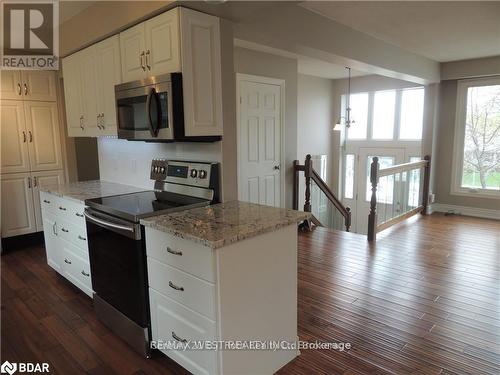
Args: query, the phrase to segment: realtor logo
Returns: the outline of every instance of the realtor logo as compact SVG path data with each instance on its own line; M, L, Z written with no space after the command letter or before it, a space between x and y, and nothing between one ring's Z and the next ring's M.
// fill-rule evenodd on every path
M15 373L17 369L17 364L15 363L10 363L9 361L6 361L1 365L0 369L2 374L5 373L7 373L11 375Z
M58 34L58 1L27 2L10 0L2 2L2 32L1 65L2 69L58 70L58 49L59 45Z

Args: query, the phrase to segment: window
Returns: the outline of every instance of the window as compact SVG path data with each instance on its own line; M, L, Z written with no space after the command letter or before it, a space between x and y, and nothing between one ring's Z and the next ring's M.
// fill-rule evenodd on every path
M458 85L457 110L455 132L455 146L453 171L452 192L456 194L494 196L498 197L500 193L500 79L483 79L477 80L460 81Z
M351 118L351 125L347 132L347 136L348 140L361 141L367 140L382 141L400 140L405 141L420 141L422 137L424 105L424 96L425 92L423 87L413 87L404 89L379 91L351 94L350 98ZM345 115L346 96L342 96L342 116Z
M369 99L368 93L360 93L356 94L352 94L350 97L351 119L351 125L348 131L348 139L366 139L367 135L368 119L368 97Z
M396 95L396 91L393 90L389 91L381 91L375 92L374 97L373 119L372 138L375 139L393 139L394 135L394 119Z
M402 91L400 118L400 129L399 138L405 140L420 140L422 136L423 115L424 103L424 88L419 88L417 89L407 89Z
M355 158L354 154L346 154L345 171L345 178L344 193L344 197L348 199L354 199L354 188Z

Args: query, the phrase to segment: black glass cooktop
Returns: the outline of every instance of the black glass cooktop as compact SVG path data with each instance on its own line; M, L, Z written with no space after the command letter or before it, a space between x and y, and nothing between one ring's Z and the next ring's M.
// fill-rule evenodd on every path
M186 209L210 204L210 201L204 199L168 192L145 191L141 192L90 199L85 200L85 204L89 207L97 210L105 212L124 219L136 222L143 218L175 211L182 209Z

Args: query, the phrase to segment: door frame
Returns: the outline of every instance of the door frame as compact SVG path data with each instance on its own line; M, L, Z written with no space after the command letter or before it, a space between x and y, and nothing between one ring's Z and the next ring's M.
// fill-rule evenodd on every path
M285 130L284 122L285 110L285 80L276 78L254 75L240 73L236 73L236 120L237 130L236 132L237 140L236 144L237 150L236 154L237 158L237 184L238 198L240 197L241 167L241 159L240 152L241 148L240 143L241 121L241 101L240 84L245 81L257 83L276 85L280 87L280 119L279 123L281 137L280 142L280 207L285 208L285 186L286 174L285 155L285 144L284 140Z

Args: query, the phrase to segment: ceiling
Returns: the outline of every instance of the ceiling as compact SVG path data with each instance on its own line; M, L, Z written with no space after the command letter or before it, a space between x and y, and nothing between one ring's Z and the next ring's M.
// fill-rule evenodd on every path
M59 12L60 25L78 14L87 8L96 3L96 1L60 1Z
M403 1L399 2L373 1L304 1L299 5L305 8L357 30L407 50L440 62L451 61L500 55L500 1Z
M347 78L348 74L346 67L316 59L314 59L302 56L298 56L298 72L302 74L320 77L324 78L333 79ZM351 75L352 77L365 75L369 73L352 70Z

